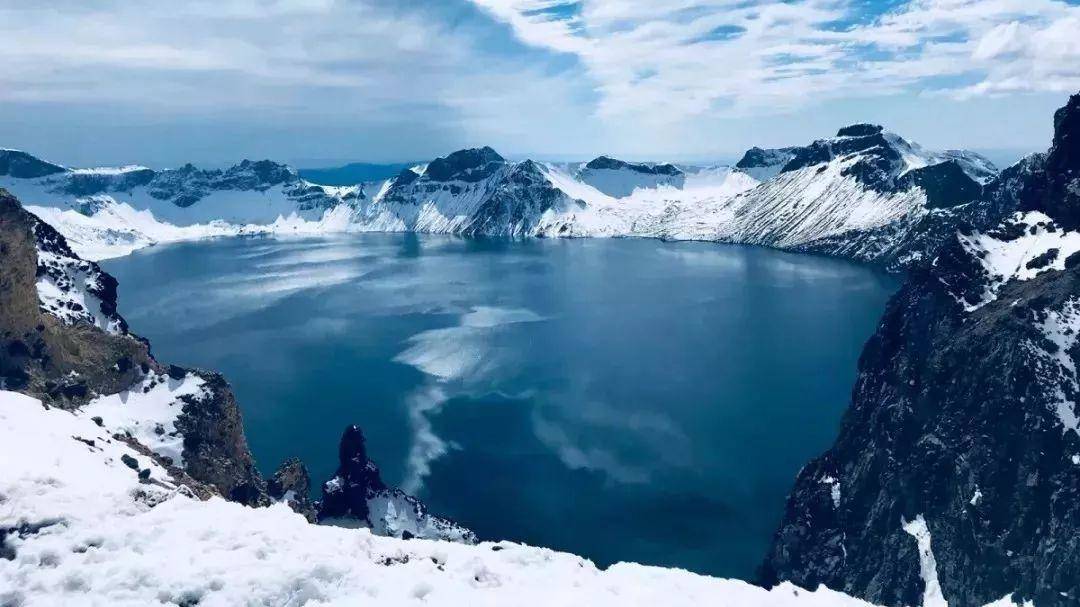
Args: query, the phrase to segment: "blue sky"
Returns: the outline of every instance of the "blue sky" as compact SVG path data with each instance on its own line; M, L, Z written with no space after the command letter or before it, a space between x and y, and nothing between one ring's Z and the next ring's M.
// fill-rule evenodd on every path
M425 159L467 146L491 145L507 156L578 160L603 153L637 159L698 161L736 158L746 147L801 144L855 121L874 121L927 146L1024 151L1044 149L1049 141L1052 111L1080 88L1080 6L1061 0L665 0L402 0L197 0L176 4L142 0L0 0L0 146L24 149L70 165L133 163L167 166L189 161L214 165L246 157L269 157L302 164Z

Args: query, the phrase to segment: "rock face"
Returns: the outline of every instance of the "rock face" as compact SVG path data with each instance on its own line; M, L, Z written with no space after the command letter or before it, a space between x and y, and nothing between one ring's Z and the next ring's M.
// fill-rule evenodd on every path
M377 534L407 539L415 537L470 543L476 543L477 539L474 533L452 521L428 514L423 503L399 490L388 488L382 480L377 466L368 458L364 436L360 428L354 425L347 428L343 434L339 449L339 466L334 476L322 485L322 499L317 506L317 519L321 522L340 525L369 527Z
M752 176L760 181L764 181L773 177L791 160L797 148L792 147L765 149L755 146L746 151L740 160L736 163L735 167Z
M938 589L951 607L980 606L1012 593L1041 605L1075 605L1080 599L1080 392L1076 369L1080 355L1080 232L1076 231L1080 210L1080 154L1080 94L1055 115L1055 140L1048 154L1035 156L1005 172L970 213L951 215L948 226L956 227L933 258L922 259L893 300L860 358L858 379L835 445L800 471L760 576L767 585L787 580L811 589L821 584L885 605L917 605Z
M23 210L15 198L0 189L0 363L0 383L8 389L25 392L55 406L73 408L86 403L95 393L115 393L131 385L152 362L146 343L129 334L123 321L116 313L116 282L95 264L78 259L68 248L63 237L50 227Z
M295 511L303 515L311 522L316 522L315 506L310 500L310 479L308 471L299 458L290 458L281 464L267 484L267 491L269 496L276 501L284 501Z

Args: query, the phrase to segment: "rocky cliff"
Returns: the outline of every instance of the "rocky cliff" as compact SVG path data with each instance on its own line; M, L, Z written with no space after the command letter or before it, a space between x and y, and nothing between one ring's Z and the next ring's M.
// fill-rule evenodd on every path
M1020 164L990 187L979 213L952 216L938 253L915 264L907 282L889 304L879 327L860 357L858 379L835 445L800 471L761 574L766 584L788 580L810 589L822 584L885 605L909 605L944 600L953 607L979 606L1010 592L1043 605L1076 605L1080 600L1080 410L1077 405L1080 311L1080 98L1077 94L1055 116L1055 137L1049 152Z

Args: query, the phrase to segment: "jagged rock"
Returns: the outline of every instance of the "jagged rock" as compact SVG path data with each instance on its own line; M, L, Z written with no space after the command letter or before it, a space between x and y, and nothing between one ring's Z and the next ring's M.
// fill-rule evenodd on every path
M284 501L292 509L312 522L316 520L315 506L310 499L310 478L306 466L297 458L290 458L281 464L267 484L267 492L271 499L279 502Z
M0 384L24 392L55 406L73 408L83 404L94 395L119 392L136 381L140 374L139 366L151 362L146 342L127 333L126 323L116 314L115 281L95 264L81 260L68 248L63 236L24 210L15 198L0 188L0 304ZM48 287L47 298L39 297L39 282Z
M220 374L199 370L190 370L205 381L203 393L195 396L187 395L179 397L185 404L175 423L177 430L183 437L183 457L186 471L193 477L216 487L230 500L249 505L264 505L268 503L265 482L258 472L246 441L240 411L229 385Z
M317 520L322 523L345 525L358 525L370 528L374 533L406 539L412 538L437 539L467 543L475 543L477 539L474 533L452 521L429 514L421 501L397 489L388 488L382 480L377 465L368 458L365 439L360 428L354 425L345 429L339 448L339 466L334 476L322 485L322 499L317 506Z
M1060 185L1072 183L1078 166L1067 158L1080 132L1080 95L1055 115L1055 142L1046 158L1034 157L1002 175L979 206L988 224L998 211L1015 205L1035 215L998 217L992 227L961 225L933 257L915 265L907 282L889 303L882 321L863 351L851 403L834 446L800 471L760 575L767 585L787 579L810 589L823 584L878 604L894 606L920 604L928 575L936 574L945 599L951 607L978 607L1014 592L1014 599L1034 599L1036 605L1075 605L1080 598L1080 435L1076 405L1080 392L1075 370L1080 358L1080 268L1064 263L1053 242L1072 242L1061 230L1070 228L1076 208ZM1021 263L989 261L980 239L989 237L994 247L1022 246ZM910 522L923 521L937 566L927 573ZM1028 245L1027 237L1045 244Z
M368 502L369 496L386 489L376 465L367 456L365 439L359 426L351 425L344 431L339 447L339 467L334 477L323 484L318 516L320 520L335 518L350 518L367 521L369 516Z

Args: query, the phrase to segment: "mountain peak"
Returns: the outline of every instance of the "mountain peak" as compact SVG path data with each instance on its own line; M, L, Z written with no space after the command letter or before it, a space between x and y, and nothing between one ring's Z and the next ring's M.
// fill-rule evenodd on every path
M1054 135L1052 145L1047 155L1045 164L1046 180L1045 186L1032 194L1026 202L1024 210L1036 210L1045 212L1067 229L1080 229L1080 94L1072 95L1066 104L1054 113Z
M464 181L479 181L491 174L500 165L505 164L505 159L489 146L478 148L472 148L460 150L452 153L445 157L438 158L429 163L424 175L432 180L439 181L459 180Z
M875 135L883 132L884 128L880 125L865 123L858 123L840 128L837 133L836 137L863 137Z

